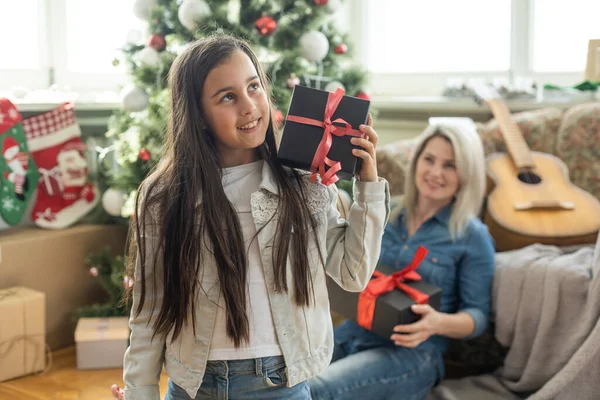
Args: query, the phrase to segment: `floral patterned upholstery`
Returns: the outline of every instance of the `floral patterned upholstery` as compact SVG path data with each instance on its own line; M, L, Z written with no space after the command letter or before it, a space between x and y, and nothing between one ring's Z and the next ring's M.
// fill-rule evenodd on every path
M391 196L403 194L405 172L407 168L417 141L413 139L396 142L386 146L377 151L377 166L379 176L383 177L388 181Z
M554 154L556 143L556 135L560 125L563 112L556 108L548 108L546 109L524 112L514 114L513 117L523 135L527 144L532 150L547 153ZM484 145L485 155L495 152L506 152L506 147L497 121L493 119L488 122L483 124L478 124L478 129Z
M578 105L566 110L551 108L517 113L513 115L527 143L532 150L555 155L564 161L569 169L572 182L600 199L600 102ZM404 173L416 144L416 139L397 141L381 148L377 151L377 161L379 174L390 182L390 191L392 195L403 194ZM506 148L496 120L493 119L485 123L476 124L481 137L486 155L495 152L505 152Z
M564 161L569 169L571 179L574 184L593 194L600 199L600 103L577 105L565 112L557 136L556 150L554 154Z

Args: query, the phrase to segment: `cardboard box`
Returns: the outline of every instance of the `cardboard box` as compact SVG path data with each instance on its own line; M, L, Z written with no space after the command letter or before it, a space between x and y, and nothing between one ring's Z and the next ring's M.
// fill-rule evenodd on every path
M0 290L0 315L2 319L0 326L0 382L38 372L44 370L46 365L45 318L46 305L44 293L23 287L14 287Z
M129 330L127 317L112 317L108 318L80 318L75 332L77 369L91 369L122 368L123 364L124 355L129 343Z
M317 121L323 121L327 102L330 92L302 86L295 86L292 97L277 156L281 163L289 167L310 171L312 162L316 151L323 137L324 130L323 126L316 126L304 123L290 121L289 116L295 116L308 118ZM336 175L341 179L350 180L354 177L358 162L358 158L351 153L352 149L358 148L350 143L351 135L340 136L332 135L332 144L327 156L330 160L341 162L342 169ZM360 124L366 124L370 104L368 100L360 99L349 96L344 96L332 115L331 121L341 118L351 125L352 129L358 130Z
M584 77L585 80L594 81L600 81L600 39L590 39L588 42L588 46L586 66Z
M392 291L382 295L377 298L374 312L373 325L371 331L384 338L388 339L393 333L393 329L396 325L416 322L420 317L409 308L416 302L398 288ZM336 283L331 278L327 278L327 285L329 293L331 310L348 318L356 321L358 305L360 293L354 292L348 292L343 289ZM441 289L437 287L421 281L406 282L409 286L429 295L429 303L434 309L439 310L441 298ZM390 275L398 271L386 265L379 263L376 269L386 275Z
M53 350L74 344L75 321L73 313L79 306L104 301L107 296L98 281L91 276L85 260L89 254L109 245L114 254L124 254L124 247L126 240L127 228L123 226L107 225L80 225L60 230L45 230L38 228L11 229L0 232L0 287L25 286L45 294L47 303L46 326L46 341ZM5 316L0 313L0 326L8 322Z

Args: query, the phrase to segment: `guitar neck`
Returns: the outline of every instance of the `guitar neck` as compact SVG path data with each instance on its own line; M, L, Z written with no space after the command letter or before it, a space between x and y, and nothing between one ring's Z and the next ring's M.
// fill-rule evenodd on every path
M511 117L510 111L504 102L500 99L494 99L487 102L493 114L497 121L504 139L507 149L515 164L520 169L534 168L534 163L530 148L528 146L517 124Z

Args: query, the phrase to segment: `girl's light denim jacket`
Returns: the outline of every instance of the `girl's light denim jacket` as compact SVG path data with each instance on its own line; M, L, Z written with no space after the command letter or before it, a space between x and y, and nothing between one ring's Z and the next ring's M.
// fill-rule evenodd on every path
M309 207L317 222L317 242L327 262L324 269L321 263L317 246L309 237L309 259L314 288L314 303L307 307L298 307L293 300L293 295L274 291L274 275L272 265L272 243L276 234L278 191L275 179L267 163L264 164L259 190L251 194L252 215L258 232L258 240L275 330L286 365L287 383L289 387L319 374L330 362L333 350L333 330L326 281L326 274L348 291L361 291L366 287L379 258L383 232L389 216L389 193L387 181L381 179L377 182L355 182L354 199L346 219L342 219L337 209L338 193L335 185L325 186L319 183L308 184ZM176 339L172 341L172 332L166 336L153 335L153 324L158 312L151 313L152 304L158 305L162 300L162 287L154 287L151 274L158 273L156 286L160 286L162 265L147 265L145 277L140 276L139 268L136 268L132 308L129 324L131 330L130 345L124 357L125 400L159 400L159 384L163 364L171 380L194 398L203 380L219 299L221 295L215 260L206 256L207 249L202 249L201 288L196 296L196 334L188 322ZM159 242L151 226L145 229L147 257L148 262L153 259L152 255ZM146 294L156 298L147 298L141 313L135 316L140 296L140 281L146 279ZM287 277L292 276L288 263Z

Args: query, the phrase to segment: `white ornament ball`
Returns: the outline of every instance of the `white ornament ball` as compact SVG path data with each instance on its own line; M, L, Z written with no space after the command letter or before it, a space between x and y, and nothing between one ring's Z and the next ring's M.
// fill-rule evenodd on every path
M340 88L345 91L345 87L344 86L341 82L337 81L331 81L325 86L325 90L333 93L334 92L339 88Z
M122 104L124 110L128 112L137 112L145 110L149 104L149 97L146 91L140 87L132 84L133 85L128 85L123 88L120 93L120 97Z
M115 189L109 188L104 193L102 196L102 204L104 209L109 215L114 216L121 216L121 210L126 201L125 195L121 192Z
M132 29L128 31L126 35L126 42L134 45L140 45L145 42L144 41L144 36L140 30L136 29Z
M326 6L325 6L328 11L332 13L333 13L339 10L341 6L341 1L339 0L329 0Z
M182 4L179 6L178 13L178 19L184 27L190 31L194 31L198 26L198 24L212 15L210 7L205 0L184 0Z
M141 20L145 21L149 20L152 7L157 4L157 0L136 0L133 6L133 12L135 16Z
M300 38L300 47L301 55L306 59L314 62L321 61L327 54L329 50L329 42L326 36L321 32L315 30L304 33Z
M160 56L157 50L151 47L147 46L142 49L136 53L136 57L139 62L144 65L150 67L157 67L160 63Z

